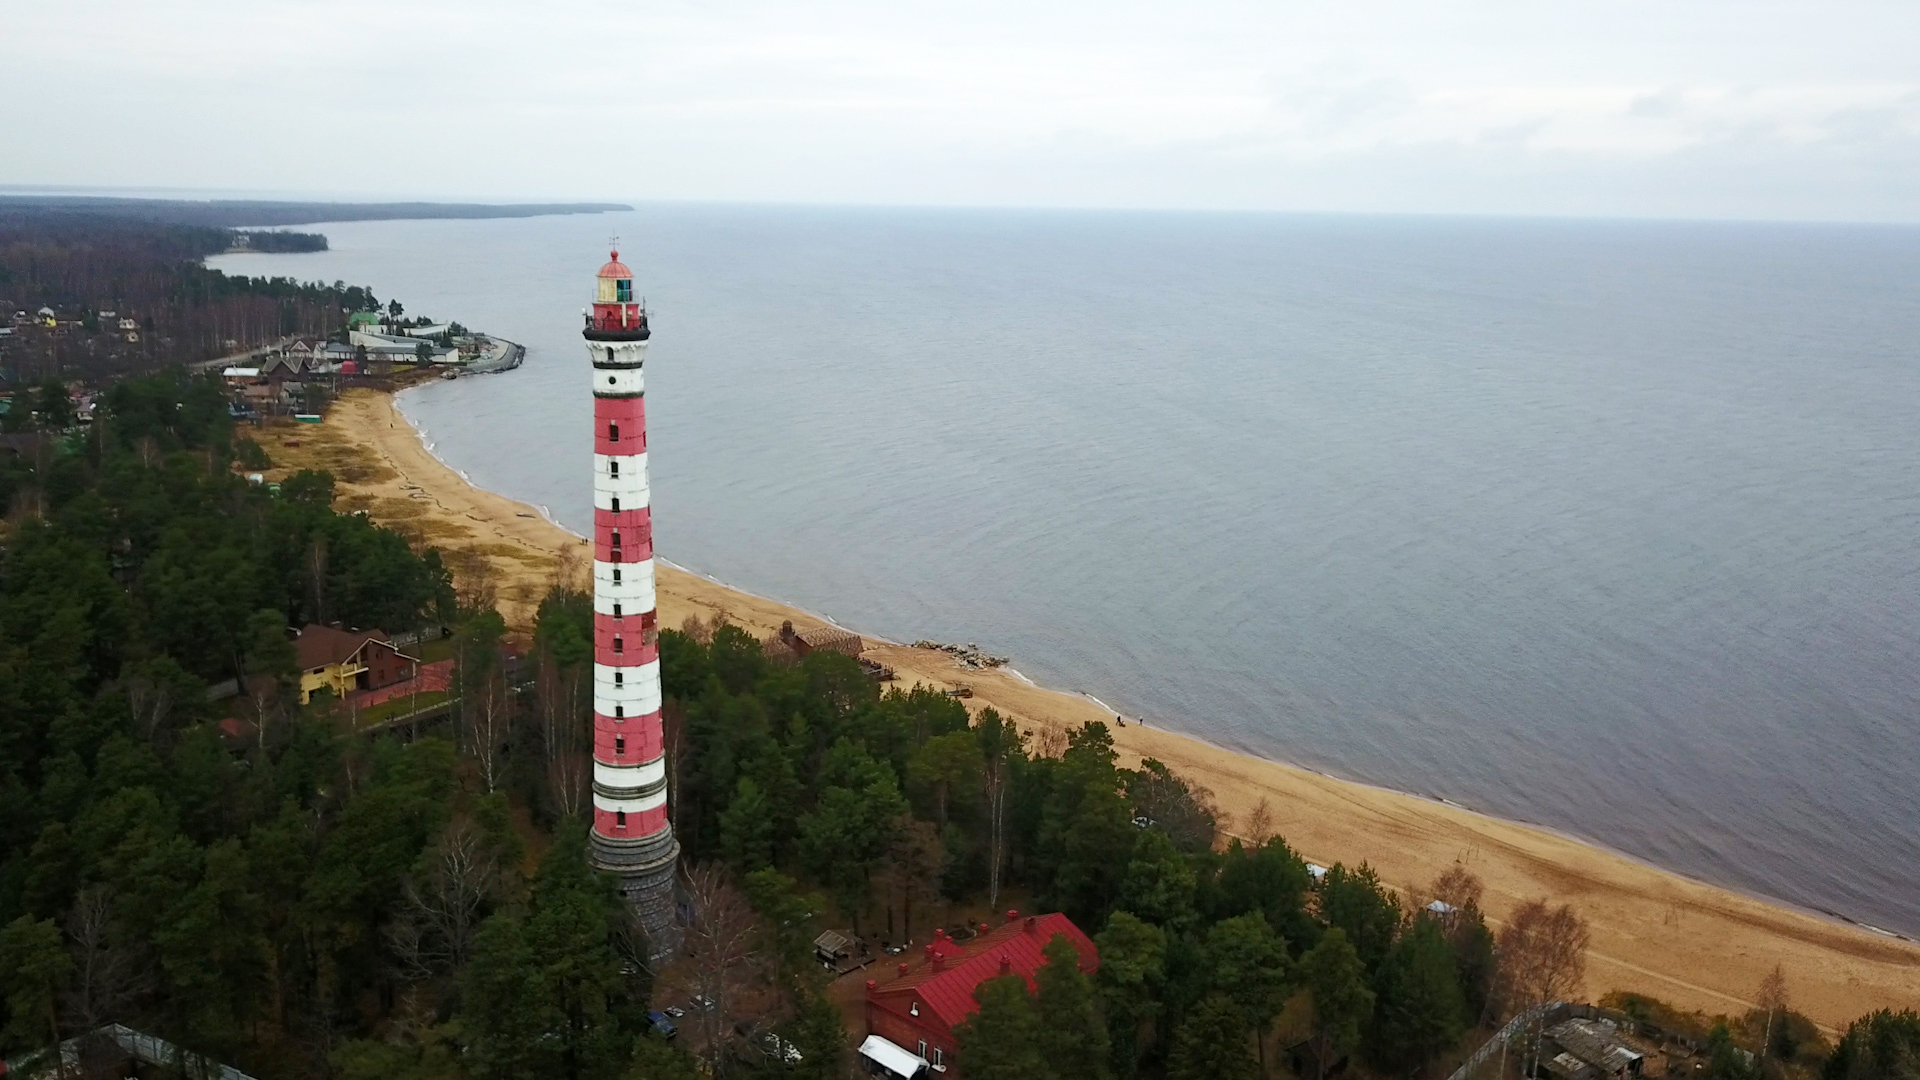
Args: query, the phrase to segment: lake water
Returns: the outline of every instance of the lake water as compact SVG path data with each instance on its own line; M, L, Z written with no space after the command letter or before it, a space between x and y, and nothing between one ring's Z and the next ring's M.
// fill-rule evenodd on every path
M977 642L1031 676L1216 743L1566 831L1710 881L1920 934L1920 229L1693 223L652 206L625 215L324 225L331 252L215 259L226 270L362 282L418 313L461 320L528 346L520 371L422 387L402 400L440 454L482 486L537 504L577 531L588 525L590 402L578 320L612 232L653 308L648 418L659 551L687 567L889 637Z

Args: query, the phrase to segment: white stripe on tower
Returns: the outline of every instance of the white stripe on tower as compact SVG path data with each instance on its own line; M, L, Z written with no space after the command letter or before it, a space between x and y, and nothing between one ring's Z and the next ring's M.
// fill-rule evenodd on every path
M594 419L594 716L593 843L595 864L622 877L622 890L647 930L656 960L677 953L678 933L673 924L673 872L679 849L669 826L663 739L644 393L644 354L650 334L645 311L633 300L632 275L615 253L597 276L597 292L584 335L593 367Z

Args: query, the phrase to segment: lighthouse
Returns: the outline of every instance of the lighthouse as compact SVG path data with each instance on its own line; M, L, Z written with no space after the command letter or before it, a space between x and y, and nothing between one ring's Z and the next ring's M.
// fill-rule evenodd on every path
M593 478L594 526L594 750L592 859L597 867L618 876L622 893L646 931L655 962L671 959L679 950L680 934L675 922L675 870L680 848L669 825L645 421L644 356L650 334L646 311L635 301L632 274L615 249L597 275L595 296L583 332L591 362L594 403Z

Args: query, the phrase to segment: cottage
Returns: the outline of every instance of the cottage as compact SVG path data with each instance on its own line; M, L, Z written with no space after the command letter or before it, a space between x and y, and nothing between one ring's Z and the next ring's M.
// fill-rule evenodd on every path
M260 368L260 374L270 382L280 382L292 379L296 380L309 373L308 357L304 354L283 353L269 358Z
M824 626L796 632L790 620L782 623L780 638L797 656L804 656L816 650L839 652L857 659L864 650L864 643L860 636L846 629L834 626Z
M309 703L314 692L327 689L342 697L356 690L380 689L413 678L419 659L401 652L383 631L350 632L317 624L310 624L301 630L295 643L300 675L301 704Z
M1023 917L1011 910L1000 927L981 926L976 936L964 944L939 930L918 964L901 963L894 978L887 982L867 981L864 1012L869 1037L861 1046L861 1058L870 1075L909 1080L924 1069L958 1080L954 1028L978 1008L972 993L979 984L991 978L1018 974L1033 988L1035 974L1046 961L1042 951L1055 936L1064 936L1078 954L1080 970L1091 974L1099 969L1098 951L1090 939L1062 913Z

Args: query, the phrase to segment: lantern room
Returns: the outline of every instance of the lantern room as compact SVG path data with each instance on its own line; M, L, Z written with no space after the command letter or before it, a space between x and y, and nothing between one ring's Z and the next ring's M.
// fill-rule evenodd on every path
M610 251L610 259L596 274L596 295L588 320L587 332L590 340L619 340L624 339L645 340L648 336L645 311L634 300L632 271L619 260L618 249Z

